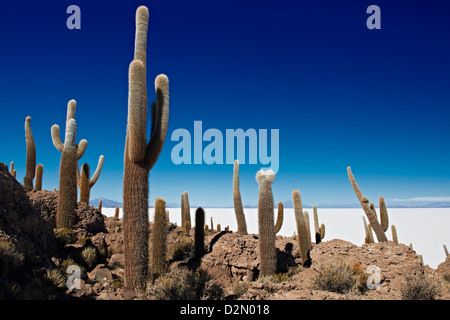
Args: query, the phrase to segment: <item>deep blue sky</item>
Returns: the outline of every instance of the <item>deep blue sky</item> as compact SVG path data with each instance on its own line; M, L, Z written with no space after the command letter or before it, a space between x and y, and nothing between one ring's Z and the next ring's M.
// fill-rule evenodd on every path
M300 189L304 203L355 203L356 198L347 178L346 167L351 166L362 190L372 201L382 194L387 199L401 198L450 196L450 90L450 46L448 16L450 5L447 1L366 1L342 0L312 1L164 0L142 1L55 1L3 2L0 11L0 82L1 134L0 161L9 164L13 159L21 182L25 173L25 153L24 122L26 116L32 116L32 128L37 149L37 162L44 164L44 188L52 190L58 186L58 169L60 154L51 143L50 127L59 123L63 136L67 102L72 98L78 102L76 118L78 126L77 140L88 139L88 148L80 163L88 162L93 171L101 154L106 156L101 178L92 190L91 198L104 197L122 201L123 153L126 127L128 66L133 57L136 8L144 3L150 10L147 71L149 96L153 93L153 80L158 73L166 73L170 80L170 120L168 136L162 154L150 174L150 198L163 197L169 202L178 202L183 191L189 191L191 204L220 206L232 205L232 165L174 165L171 160L171 150L177 144L169 139L176 128L185 128L192 132L194 120L202 120L204 129L217 128L225 134L226 129L280 129L280 166L273 188L275 201L290 201L292 189ZM244 203L256 204L258 187L254 177L261 165L241 165L241 192ZM81 30L66 29L66 7L76 3L81 9ZM371 3L381 7L381 30L368 30L366 9Z

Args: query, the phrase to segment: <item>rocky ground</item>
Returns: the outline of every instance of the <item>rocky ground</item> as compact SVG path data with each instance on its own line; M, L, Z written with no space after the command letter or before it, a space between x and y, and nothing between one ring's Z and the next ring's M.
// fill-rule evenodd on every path
M278 236L276 240L278 264L277 274L270 277L259 277L258 235L253 234L242 236L230 231L208 232L205 239L206 253L199 264L192 263L193 233L187 234L179 227L172 225L168 237L168 268L165 282L149 283L147 290L138 293L123 286L123 243L121 219L103 216L97 208L81 203L77 207L78 222L73 229L55 229L55 221L58 193L50 191L25 192L20 184L10 175L6 166L0 163L0 299L86 299L119 300L168 298L159 294L161 283L168 283L171 277L179 277L181 270L204 270L205 277L203 298L255 300L345 300L351 299L366 300L382 300L403 299L408 277L421 277L426 280L424 287L432 287L434 294L432 298L450 300L449 284L450 270L450 258L440 264L436 270L423 266L416 252L408 246L391 242L359 245L336 239L315 244L310 252L312 263L309 268L302 268L298 245L295 238ZM327 266L348 265L360 284L344 292L331 292L318 286L318 276L326 275ZM71 265L79 266L81 273L81 289L67 289L67 267ZM368 277L379 275L380 287L370 290L363 286ZM375 266L380 273L369 274L370 266Z

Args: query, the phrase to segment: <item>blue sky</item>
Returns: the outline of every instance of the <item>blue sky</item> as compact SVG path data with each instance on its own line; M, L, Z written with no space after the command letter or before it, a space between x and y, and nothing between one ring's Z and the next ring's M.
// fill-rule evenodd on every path
M139 5L146 5L150 11L147 70L149 96L153 91L153 80L157 74L165 73L170 79L170 116L168 138L158 161L150 173L150 201L162 196L169 202L179 202L182 191L188 190L191 203L208 206L232 206L232 165L174 165L170 153L177 142L170 141L171 132L182 127L193 133L194 121L202 121L203 129L216 128L225 134L225 129L280 129L279 169L273 188L275 201L290 201L292 190L299 189L306 204L353 203L357 201L347 177L346 167L351 166L362 191L373 201L381 195L388 199L450 196L450 128L448 124L450 100L450 49L447 1L310 1L165 0L108 2L104 1L54 1L3 3L0 12L0 106L2 115L0 161L7 164L14 160L20 182L25 174L25 150L24 124L26 116L30 116L37 152L37 162L44 165L44 188L51 190L58 185L58 169L60 154L51 143L50 129L53 124L59 124L63 133L67 102L74 98L78 104L76 117L78 128L77 140L88 139L88 148L80 163L89 162L93 172L100 155L105 155L105 164L99 180L90 193L92 199L102 197L122 201L123 153L126 127L128 66L133 58L135 11ZM256 204L258 188L254 176L262 165L241 165L241 191L244 204ZM381 8L381 30L370 30L366 28L367 7L373 3ZM66 8L74 3L81 8L81 30L68 30Z

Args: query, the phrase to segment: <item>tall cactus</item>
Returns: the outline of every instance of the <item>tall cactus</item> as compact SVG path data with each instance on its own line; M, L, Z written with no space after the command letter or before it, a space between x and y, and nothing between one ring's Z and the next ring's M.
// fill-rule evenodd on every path
M189 202L188 193L186 190L182 195L181 198L181 205L182 223L183 227L185 227L187 233L189 233L191 225L190 206Z
M387 242L388 240L383 230L383 228L378 221L376 213L371 207L367 198L363 196L359 188L351 171L351 167L347 167L347 171L350 182L359 201L376 235L379 242Z
M129 67L129 91L127 128L124 155L123 209L124 258L125 262L125 286L132 288L145 288L148 272L148 235L149 223L148 214L149 172L156 162L163 147L167 132L169 112L169 87L168 78L164 75L158 75L155 80L156 101L151 106L151 136L149 142L146 141L147 112L146 65L146 56L148 21L149 14L146 6L140 6L136 12L135 56Z
M274 212L274 207L273 196L271 186L275 178L274 172L270 169L266 171L261 170L257 172L256 179L259 185L258 210L259 247L261 266L260 274L263 276L267 276L276 272L277 265L277 261L275 241Z
M155 201L155 206L154 225L152 233L152 261L151 259L152 273L153 277L156 278L164 273L165 269L166 260L167 242L167 232L168 228L167 221L165 206L166 202L163 198L157 198Z
M98 164L96 170L93 175L91 179L89 179L90 173L90 169L88 164L86 163L82 165L81 174L77 166L77 183L80 190L80 202L85 202L83 203L89 204L90 198L90 191L97 181L100 175L103 165L104 161L104 157L102 154L99 158Z
M389 224L389 222L387 210L385 202L383 197L379 197L379 201L380 219L380 223L384 232L386 232L388 228Z
M233 175L233 194L234 208L237 221L238 234L243 235L248 235L246 221L242 203L240 191L239 186L239 161L235 160L234 164Z
M299 190L294 190L292 194L294 210L295 217L297 228L297 235L300 249L300 253L302 261L303 266L309 267L311 263L309 252L311 247L310 237L307 231L305 220L303 213L301 198Z
M76 214L75 212L77 200L77 179L76 175L77 165L77 161L83 156L87 146L87 141L83 139L76 146L76 139L77 127L75 119L76 104L75 100L70 100L67 107L67 112L65 138L64 144L60 138L60 129L58 125L53 125L51 129L52 140L55 147L63 154L61 155L60 168L58 206L56 218L56 225L58 229L63 227L70 228L76 223Z
M307 234L310 240L309 243L310 241L310 247L309 249L313 248L311 246L311 238L310 225L309 214L307 210L304 210L303 215L304 215L305 223L307 231Z
M35 176L36 160L36 149L34 140L31 128L31 117L26 117L25 126L26 149L26 174L24 178L24 186L25 190L29 191L33 190L33 180Z
M278 205L278 209L277 220L275 224L275 234L279 232L282 226L284 217L284 206L282 202L279 202Z
M36 176L35 190L37 191L41 191L42 189L43 170L43 166L42 164L38 164L36 167L36 171L35 178Z
M201 207L196 210L195 217L195 226L194 249L194 257L198 262L202 258L205 253L204 245L205 231L205 213L204 211Z

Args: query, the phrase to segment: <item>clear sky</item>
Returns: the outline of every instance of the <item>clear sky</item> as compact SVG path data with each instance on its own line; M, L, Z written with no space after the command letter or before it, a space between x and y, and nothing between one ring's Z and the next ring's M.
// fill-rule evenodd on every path
M37 162L44 165L44 188L51 190L58 185L58 169L61 153L52 145L50 127L57 123L64 133L67 101L77 100L77 141L88 139L87 150L80 163L88 162L94 172L100 154L105 156L104 168L99 180L91 192L91 199L103 197L122 202L123 155L127 115L128 67L133 57L136 7L146 5L150 12L147 68L149 97L153 92L153 80L157 74L165 73L170 79L170 116L168 137L158 161L150 172L150 201L163 196L167 202L179 202L182 191L188 190L191 204L208 206L232 206L232 165L175 165L170 155L177 142L169 140L174 129L185 128L193 134L194 121L202 121L203 129L216 128L225 134L226 129L279 129L279 168L273 187L275 201L290 201L292 190L299 189L306 204L355 203L356 199L347 177L346 167L350 165L363 192L373 201L382 195L387 199L450 197L450 80L449 1L324 0L308 1L267 0L249 1L235 0L55 1L26 1L2 3L0 10L0 99L1 120L0 161L7 164L15 160L18 181L22 182L25 171L25 150L24 124L26 116L30 116L37 152ZM257 204L258 186L254 177L263 164L241 165L241 191L244 204ZM368 30L366 8L373 3L381 7L381 30ZM81 30L68 30L66 8L73 3L81 8Z

